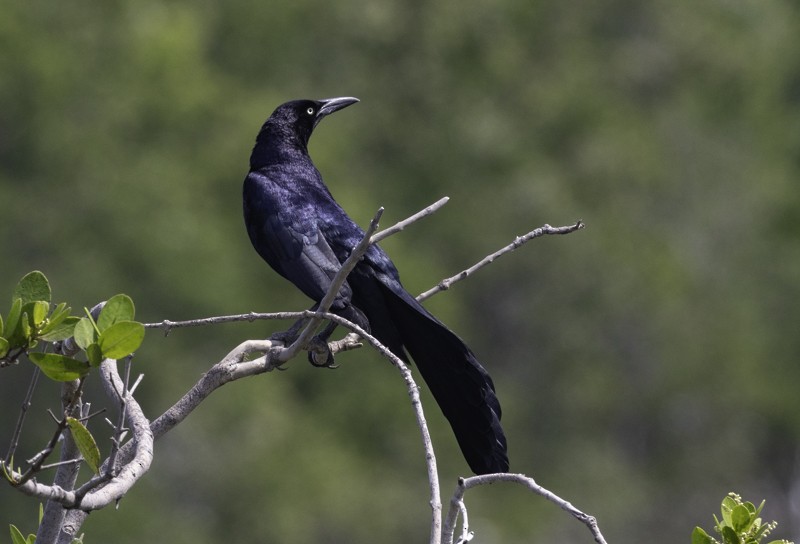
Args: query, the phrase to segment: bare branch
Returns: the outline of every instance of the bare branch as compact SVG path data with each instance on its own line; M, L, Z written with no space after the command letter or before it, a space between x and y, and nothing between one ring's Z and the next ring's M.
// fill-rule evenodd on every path
M80 453L71 433L62 433L63 438L58 466L54 479L53 484L63 489L73 489L79 473L81 458ZM42 519L37 531L36 542L42 544L51 544L57 541L67 512L61 503L54 501L48 500L44 508ZM78 382L74 381L62 383L62 405L65 412L70 409L70 405L77 392ZM90 405L86 403L74 407L72 411L74 416L81 416L89 413ZM43 471L48 466L42 466Z
M27 392L20 409L20 413L18 417L17 423L13 432L11 442L5 460L5 464L10 464L18 446L20 437L28 409L30 408L33 394L38 382L40 371L39 367L35 366Z
M88 515L88 513L82 510L72 509L74 510L68 510L64 519L58 539L56 544L72 544L74 540L78 537L77 533Z
M51 455L64 431L67 427L67 416L71 415L80 402L80 398L84 380L81 380L67 384L62 388L62 403L64 407L63 415L60 420L50 412L56 422L56 428L50 440L44 448L27 461L29 467L25 472L14 477L11 483L16 487L20 487L33 478L40 469L46 459Z
M530 240L536 238L546 235L561 235L570 233L585 227L584 223L579 219L575 224L561 227L553 227L546 224L522 236L516 238L512 243L482 259L474 265L449 278L443 280L433 288L419 295L416 299L420 302L442 291L450 288L453 284L466 278L482 268L490 264L500 257L517 249Z
M420 302L447 289L455 283L464 279L506 253L513 251L531 239L541 237L545 235L566 234L585 228L585 224L579 220L575 224L561 227L553 227L546 224L522 236L518 237L510 244L486 257L474 265L456 275L441 281L435 286L417 297ZM237 314L178 321L165 320L158 322L143 324L146 328L163 329L166 335L174 328L180 328L246 321L250 322L258 320L284 320L295 319L299 312L276 312L266 313L250 312L243 314ZM370 243L376 243L391 235L401 231L410 224L435 212L448 202L448 197L444 197L435 203L404 220L373 235L370 239ZM355 342L347 342L352 350L355 346Z
M365 235L335 276L324 299L320 303L316 311L242 314L176 322L165 320L160 323L145 324L146 328L162 328L168 334L172 328L231 322L276 319L310 319L300 336L288 348L278 339L243 343L216 365L180 400L164 414L154 421L151 427L156 438L161 436L179 423L214 390L225 383L249 375L270 371L291 359L308 341L323 318L349 329L351 333L341 340L330 342L329 347L333 354L362 346L360 339L364 339L390 360L401 372L407 385L423 438L429 477L433 515L431 530L431 542L440 543L442 534L441 503L436 463L427 426L419 399L418 389L406 364L371 336L354 324L334 314L327 312L352 269L371 244L402 230L411 223L436 211L448 201L446 197L380 233L374 234L383 209L379 210ZM543 226L515 239L511 244L495 252L453 277L444 280L435 287L419 296L417 300L423 300L444 290L507 253L513 251L531 239L545 235L570 233L585 226L579 221L573 225L562 227ZM245 362L246 355L256 351L266 353L261 357ZM461 541L470 538L466 523ZM466 518L466 510L459 498L456 505L462 509ZM448 538L451 543L453 531L449 526Z
M580 220L572 225L553 227L546 224L522 236L517 237L514 241L503 248L485 257L470 267L449 278L442 280L435 286L419 295L416 300L422 301L450 288L454 284L468 277L480 269L490 264L500 257L517 249L530 240L547 235L564 235L585 228L585 224ZM165 320L157 323L145 323L145 328L162 328L167 335L173 328L191 327L242 321L294 319L298 312L282 312L264 313L250 312L245 314L226 315L192 320L176 321ZM409 224L434 212L443 206L447 201L447 196L414 215L372 236L370 242L375 243L394 233L401 231ZM349 342L350 349L356 346L354 342Z
M376 243L387 237L403 230L411 224L434 213L447 203L450 197L444 197L420 211L388 228L376 233L378 222L383 212L383 208L379 209L367 230L366 235L351 253L350 257L342 266L333 281L326 296L330 296L332 301L349 273L366 250L370 244ZM143 326L147 328L162 328L166 335L174 328L197 326L233 322L278 319L294 319L295 312L251 313L206 318L193 320L177 321L164 320L159 323L148 323ZM318 308L319 311L327 311L331 303L323 299Z
M370 243L377 243L386 238L403 230L411 224L438 211L442 207L449 201L449 197L444 197L413 215L395 224L390 227L379 232L373 235L370 240Z
M153 458L153 443L154 439L149 423L138 402L126 387L127 378L124 382L120 377L117 368L117 360L105 359L100 366L100 374L106 395L110 398L121 399L125 406L126 419L132 433L131 442L134 448L134 454L131 460L125 462L112 478L108 470L102 478L108 480L95 489L90 481L75 492L78 501L76 505L87 511L102 508L123 497L142 475L148 471Z
M450 501L450 506L445 522L443 544L452 544L458 515L463 504L463 498L466 490L478 486L503 481L518 483L526 487L533 492L552 502L586 525L591 532L597 544L607 544L598 526L596 519L592 516L584 513L576 508L572 504L539 485L531 478L523 474L505 473L497 473L458 479L458 484ZM464 526L464 533L468 530L465 517Z
M411 398L412 405L422 437L429 482L430 496L430 503L432 514L430 544L440 544L442 535L442 507L437 465L433 446L421 401L418 387L407 364L393 353L377 339L353 323L337 315L328 313L323 318L333 321L357 334L371 345L391 362L400 372L406 384L408 393Z
M176 321L166 320L155 323L144 323L145 328L163 329L166 335L173 329L178 328L192 327L228 323L245 321L252 322L258 320L286 320L295 319L299 312L276 312L266 313L248 312L250 313L219 316L189 320Z
M286 362L285 357L286 352L281 343L273 340L250 340L241 344L215 365L173 406L151 423L151 428L156 439L160 437L186 418L197 406L215 390L228 382L251 375L271 371ZM376 350L389 359L400 372L406 384L423 441L429 483L432 517L430 542L438 544L441 540L441 497L435 455L419 394L419 390L408 366L374 337L355 324L335 314L308 310L303 312L284 312L277 314L243 314L239 316L228 316L217 323L236 320L320 318L330 320L355 333L347 336L355 343L354 335L373 346ZM169 326L194 326L208 323L215 318L185 322L169 322ZM261 351L264 356L251 360L246 360L247 355ZM128 444L120 450L119 456L124 459L128 453ZM163 325L153 324L158 327Z
M127 408L127 420L133 432L133 438L129 444L133 444L133 454L115 477L102 476L91 480L75 491L70 490L58 485L43 485L31 479L16 486L23 493L43 499L56 501L68 508L78 508L87 511L103 508L122 497L149 468L153 457L153 436L148 422L138 403L129 392L124 389L124 384L118 373L115 360L105 359L100 366L100 374L107 396L114 398L122 390ZM19 481L23 475L9 470L10 475Z
M171 407L151 423L151 429L156 439L162 436L182 421L204 400L215 390L225 384L237 379L270 371L277 367L282 362L277 360L273 348L280 347L270 340L248 340L239 345L214 366L180 399ZM263 352L264 356L251 360L247 360L248 355L256 352Z
M114 388L118 398L120 407L117 424L114 427L114 434L112 438L112 447L107 459L106 468L106 477L110 479L115 475L116 467L117 455L128 429L125 427L125 423L127 414L127 404L125 392L128 392L132 396L134 391L129 388L131 363L131 356L125 357L125 373L122 392L118 391Z

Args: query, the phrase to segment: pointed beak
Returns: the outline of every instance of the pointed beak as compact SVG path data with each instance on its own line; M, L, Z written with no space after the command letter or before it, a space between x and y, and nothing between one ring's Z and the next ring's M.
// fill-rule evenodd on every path
M328 115L360 101L356 98L352 97L336 97L338 98L333 98L318 100L322 105L315 118L315 127L321 120L321 119Z

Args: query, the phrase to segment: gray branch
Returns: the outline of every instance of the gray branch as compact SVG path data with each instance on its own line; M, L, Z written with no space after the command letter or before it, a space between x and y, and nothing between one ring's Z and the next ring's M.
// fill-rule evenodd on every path
M536 483L534 479L523 474L505 473L496 473L460 479L450 501L450 507L445 522L444 533L442 543L447 544L453 544L453 540L458 516L462 510L466 515L466 507L464 501L464 496L467 490L473 487L500 482L512 482L520 484L537 494L552 502L586 525L591 532L597 544L607 544L599 528L595 518L575 508L572 504ZM470 534L467 524L467 516L463 515L463 526L461 542L468 540L472 536L463 537Z
M585 224L579 219L575 224L561 227L553 227L547 224L533 230L522 236L518 236L515 240L503 248L485 257L472 266L449 278L443 280L433 288L419 295L416 299L420 302L440 292L448 289L454 284L468 277L480 269L490 264L500 257L517 249L530 240L546 235L562 235L571 233L584 228Z
M32 479L17 486L23 493L47 500L51 515L46 517L36 542L66 544L75 536L89 512L107 506L123 497L149 468L153 458L153 442L183 421L216 389L232 381L274 370L294 358L306 345L323 320L335 323L351 331L344 338L328 344L333 353L354 349L366 342L387 358L398 369L406 385L422 440L428 476L432 514L429 544L452 543L459 511L464 519L461 543L471 539L463 496L470 487L496 481L515 481L556 503L589 526L599 544L605 544L593 517L587 516L525 476L516 474L494 474L462 479L453 497L443 531L441 494L436 460L417 385L408 366L374 337L353 323L328 311L350 272L372 244L402 230L414 222L435 212L449 200L445 197L410 217L376 234L383 208L379 210L359 244L353 250L333 280L326 295L315 311L240 314L177 322L167 320L144 325L148 328L162 328L167 334L173 328L230 322L275 319L298 319L307 321L301 334L289 347L277 339L245 341L212 367L171 407L150 423L124 380L119 377L116 361L106 360L101 364L100 373L106 394L121 403L121 417L115 429L114 454L107 459L97 475L77 489L73 490L79 464L67 462L79 457L72 443L66 443L62 450L64 478L57 478L53 485L44 485ZM579 220L573 225L562 227L543 226L523 236L453 277L443 280L435 287L419 296L417 300L423 300L449 287L533 238L551 234L566 234L584 227ZM121 445L125 421L132 431L132 439ZM21 476L4 463L12 479Z
M102 480L93 479L78 490L70 490L56 484L47 485L30 480L16 487L23 493L43 499L57 502L68 508L77 508L88 511L104 508L124 496L127 492L149 468L153 457L153 434L148 421L138 403L128 391L124 390L124 385L118 373L115 360L105 359L100 366L100 373L105 392L111 399L118 400L118 394L123 395L127 408L127 422L132 431L133 437L128 445L132 444L133 454L124 464L116 476ZM9 471L14 477L18 476L17 472Z

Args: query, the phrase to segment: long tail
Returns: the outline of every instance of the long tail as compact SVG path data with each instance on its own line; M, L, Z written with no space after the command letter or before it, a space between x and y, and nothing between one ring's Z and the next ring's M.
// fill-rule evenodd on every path
M431 314L398 284L389 285L379 282L393 322L399 332L402 343L413 359L426 383L452 428L466 461L474 473L481 474L509 471L506 439L500 423L501 409L491 378L464 342Z

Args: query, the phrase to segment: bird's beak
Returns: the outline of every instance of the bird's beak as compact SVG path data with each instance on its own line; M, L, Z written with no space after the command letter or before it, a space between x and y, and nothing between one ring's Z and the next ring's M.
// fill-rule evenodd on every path
M352 97L339 97L337 98L333 98L318 100L322 105L317 114L315 120L315 126L323 118L328 115L360 101L356 98Z

